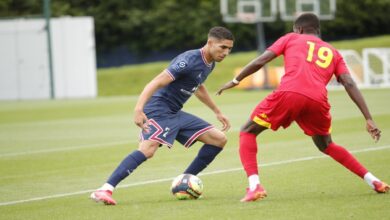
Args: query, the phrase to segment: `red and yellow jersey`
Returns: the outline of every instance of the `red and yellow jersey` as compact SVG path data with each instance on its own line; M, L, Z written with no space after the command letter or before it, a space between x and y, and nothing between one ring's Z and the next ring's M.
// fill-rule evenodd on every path
M277 90L280 91L289 91L299 93L320 102L327 101L327 91L326 86L334 73L337 78L342 74L349 72L342 57L336 49L316 36L312 35L292 33L289 33L280 38L266 50L274 52L277 56L284 55L284 59L285 73Z

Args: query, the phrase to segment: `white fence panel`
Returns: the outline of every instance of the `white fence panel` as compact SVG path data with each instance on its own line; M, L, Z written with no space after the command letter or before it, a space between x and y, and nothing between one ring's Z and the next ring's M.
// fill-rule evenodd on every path
M47 37L45 30L45 19L16 19L0 21L0 100L39 99L46 99L50 98L50 75L48 58ZM52 47L54 76L53 77L55 98L85 98L96 97L97 93L95 45L94 34L94 25L93 18L89 17L64 17L51 19L52 35Z

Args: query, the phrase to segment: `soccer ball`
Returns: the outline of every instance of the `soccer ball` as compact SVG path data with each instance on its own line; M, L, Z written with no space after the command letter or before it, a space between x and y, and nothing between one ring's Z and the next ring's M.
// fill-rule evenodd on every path
M181 200L194 199L198 199L201 195L203 191L203 184L201 180L201 179L194 175L188 174L181 174L174 179L171 186L171 190L173 194L177 199Z

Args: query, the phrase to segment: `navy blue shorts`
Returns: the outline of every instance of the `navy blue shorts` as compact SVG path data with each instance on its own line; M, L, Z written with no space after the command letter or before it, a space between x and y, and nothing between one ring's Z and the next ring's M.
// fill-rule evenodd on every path
M163 145L167 145L168 147L172 147L174 140L176 140L186 147L190 147L191 145L195 143L197 138L204 133L213 128L213 126L198 117L183 111L180 111L174 114L165 115L162 117L157 117L149 118L149 125L150 129L149 133L142 131L140 135L141 141L146 140L150 140L155 141Z

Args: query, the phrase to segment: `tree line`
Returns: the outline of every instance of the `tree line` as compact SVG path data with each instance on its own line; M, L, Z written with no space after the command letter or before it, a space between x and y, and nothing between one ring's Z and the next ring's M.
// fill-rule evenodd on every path
M235 48L242 50L252 50L256 48L256 30L254 24L227 24L223 22L219 7L219 0L51 0L52 17L67 16L94 16L96 44L98 53L103 53L124 45L131 53L139 54L158 51L172 50L182 50L195 47L200 47L205 42L206 34L210 27L218 25L225 26L232 30L236 38ZM335 20L322 22L322 37L326 40L369 36L386 34L390 34L390 20L388 16L390 9L390 0L338 0ZM41 16L43 9L43 0L0 0L0 18ZM269 44L282 34L289 32L292 28L291 22L278 21L270 23L265 23L264 30Z

